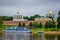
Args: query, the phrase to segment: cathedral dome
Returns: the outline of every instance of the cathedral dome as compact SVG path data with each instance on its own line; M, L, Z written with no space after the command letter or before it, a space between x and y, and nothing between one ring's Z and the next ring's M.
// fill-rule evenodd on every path
M53 12L51 11L49 11L48 14L53 14Z

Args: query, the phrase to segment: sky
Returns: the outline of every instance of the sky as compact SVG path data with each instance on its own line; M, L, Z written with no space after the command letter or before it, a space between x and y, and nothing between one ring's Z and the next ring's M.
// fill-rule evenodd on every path
M53 11L54 14L57 15L59 10L60 10L60 0L0 0L0 16L10 16L18 14L17 13L18 11L20 15L28 16L32 16L33 15L38 14L42 16L45 16L49 11Z

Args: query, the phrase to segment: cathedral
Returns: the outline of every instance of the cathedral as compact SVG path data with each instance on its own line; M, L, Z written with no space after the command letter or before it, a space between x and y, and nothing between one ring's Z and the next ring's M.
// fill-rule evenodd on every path
M13 16L13 21L25 21L27 20L23 19L23 15L20 15L18 11L17 14Z

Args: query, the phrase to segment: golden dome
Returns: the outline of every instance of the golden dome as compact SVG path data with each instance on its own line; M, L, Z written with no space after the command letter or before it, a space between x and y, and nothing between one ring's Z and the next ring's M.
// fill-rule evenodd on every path
M49 11L48 14L53 14L53 12L51 11Z

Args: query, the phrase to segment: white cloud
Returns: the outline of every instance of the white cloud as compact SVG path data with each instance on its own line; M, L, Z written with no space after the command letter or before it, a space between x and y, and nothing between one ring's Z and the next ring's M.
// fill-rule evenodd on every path
M48 13L49 9L50 10L54 11L54 13L57 13L58 10L60 10L60 0L0 0L0 15L12 15L16 14L17 10L18 12L19 10L20 14L29 16L32 15L37 14L35 13L42 15L46 15L44 14Z

